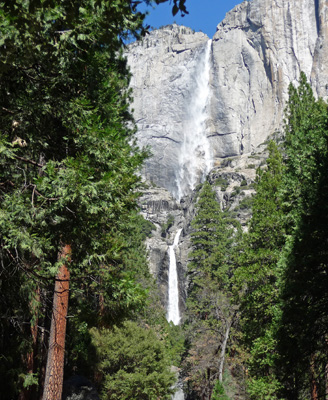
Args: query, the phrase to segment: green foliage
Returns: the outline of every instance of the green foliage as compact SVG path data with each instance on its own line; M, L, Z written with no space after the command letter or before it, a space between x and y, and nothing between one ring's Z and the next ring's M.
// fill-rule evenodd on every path
M171 323L165 324L167 323L162 323L163 328L162 329L162 337L165 343L167 356L171 359L171 365L177 366L181 366L181 360L185 351L185 336L181 326L179 325L175 325Z
M280 384L273 376L269 375L270 376L265 376L258 378L250 378L248 384L247 392L251 399L268 400L278 400L277 394L281 388Z
M166 315L166 311L163 307L161 301L161 297L158 286L154 279L147 280L148 296L145 306L142 311L137 314L137 321L143 325L148 324L156 333L157 337L160 337L164 343L167 356L170 360L171 365L178 366L181 364L181 360L185 350L185 336L181 325L175 325L167 322Z
M93 329L91 332L93 343L97 351L98 359L98 371L103 377L102 384L102 399L123 400L121 399L142 400L170 399L172 391L171 387L175 380L175 375L170 370L170 361L166 354L165 347L161 340L157 337L154 331L148 327L143 328L132 322L125 322L121 328L116 326L111 330L104 329L100 330Z
M316 100L303 72L298 87L290 86L285 125L286 139L284 145L285 163L274 142L269 143L269 156L266 169L259 169L257 173L256 194L248 233L244 235L236 262L238 266L235 276L236 288L241 304L241 325L244 343L248 352L247 364L248 372L247 390L250 399L299 399L310 398L315 386L318 398L324 397L326 385L325 371L327 360L326 340L328 331L326 312L328 283L327 279L328 195L328 114L327 105L321 100Z
M229 185L228 180L222 177L220 177L216 179L215 184L215 185L220 187L221 189L221 191L226 191L226 190Z
M156 229L155 225L151 222L143 218L142 218L140 222L141 233L143 238L144 239L148 238L152 235L152 231L156 230Z
M7 372L1 373L1 387L8 398L17 397L19 389L18 377L26 374L19 360L25 360L32 347L30 329L36 321L46 329L50 312L52 283L58 269L58 253L63 245L70 244L72 249L72 259L69 266L71 274L71 312L81 325L117 320L144 306L147 292L141 282L137 283L138 272L144 273L146 264L144 250L139 241L150 229L142 222L138 232L135 214L140 178L137 173L146 155L134 142L135 129L129 109L131 98L129 87L129 72L122 54L122 44L131 34L137 37L143 32L143 15L136 11L136 2L127 0L99 1L84 0L35 2L22 0L0 1L0 122L2 131L0 142L0 272L2 297L6 300L1 308L1 320L7 321L1 328L1 355L6 361ZM85 359L84 350L73 343L73 359ZM76 329L76 337L86 337L75 321L69 329ZM33 298L36 288L40 288L39 307L33 305ZM46 345L47 336L40 337L35 353ZM131 246L132 239L129 233L133 224L136 244ZM12 294L16 282L20 284L16 298ZM18 352L15 367L10 360ZM39 366L45 361L38 358Z
M256 168L255 164L251 164L253 163L249 164L246 166L246 168L251 169L255 169Z
M282 157L275 143L271 141L268 146L269 156L266 170L258 169L256 181L256 195L251 199L253 204L252 209L253 214L249 226L249 231L244 235L240 246L241 250L240 255L235 257L238 267L235 273L235 280L239 295L239 301L241 305L241 326L244 342L249 352L248 366L249 372L249 392L252 398L268 398L272 397L271 385L262 385L263 390L255 395L257 385L269 376L269 380L276 382L274 375L274 362L277 356L276 343L273 337L276 330L276 317L279 300L279 277L280 273L277 265L284 243L284 229L282 209L282 201L278 194L281 189L283 174L283 162Z
M252 209L254 200L252 196L248 196L244 198L235 209L236 210L250 210Z
M169 213L166 223L163 224L161 228L162 228L161 233L164 238L169 229L173 226L174 222L174 216L170 214Z
M192 221L191 225L193 229L191 236L191 240L193 249L190 254L191 262L189 268L215 275L224 282L226 276L227 266L226 261L227 249L232 243L231 239L233 234L233 229L227 225L223 218L223 214L215 194L207 180L201 189L196 206L196 215Z
M301 217L306 214L316 199L322 184L322 174L327 158L327 150L326 146L327 136L327 105L321 100L315 101L311 88L304 73L301 73L300 82L297 90L292 84L289 88L289 100L286 111L285 131L286 133L286 173L284 178L285 194L285 205L289 220L288 223L290 226L297 227Z
M38 385L38 378L37 374L32 373L28 373L30 374L25 375L23 385L24 388L30 387L28 386Z
M225 393L225 391L222 383L218 380L217 380L215 384L211 398L211 400L229 400L229 398Z
M209 396L212 391L216 378L223 372L227 343L231 329L237 318L237 308L230 294L232 269L230 262L230 257L238 231L234 226L234 222L224 214L221 210L215 194L209 183L205 182L199 194L196 206L196 214L191 224L193 231L190 236L193 249L190 256L191 261L189 265L192 281L187 302L187 320L186 329L189 345L188 354L185 361L184 368L194 391L200 396ZM219 351L221 346L224 350Z
M238 195L238 194L242 194L243 193L241 187L237 186L235 186L233 192L231 192L230 197L234 197Z
M115 257L120 247L112 243L108 252L108 237L115 233L135 204L136 195L132 191L137 187L139 178L134 174L144 156L130 141L135 130L126 127L130 117L128 111L128 74L124 60L111 52L119 49L119 34L125 35L125 30L133 26L137 17L132 12L129 2L111 2L109 6L98 7L92 2L84 1L77 10L73 5L53 4L51 8L40 6L29 12L18 0L17 7L4 7L2 29L6 38L1 60L3 66L0 92L2 107L1 122L8 141L6 146L9 151L11 142L18 136L24 139L27 145L2 154L1 162L4 187L1 194L1 230L6 249L15 248L21 253L20 260L29 265L28 256L32 253L38 260L38 270L45 276L54 276L57 269L54 261L61 241L72 243L75 263L73 271L91 264ZM10 25L15 34L10 33L5 21L14 16L16 25ZM19 24L26 19L29 21L30 31Z
M1 260L8 269L2 271L0 278L0 314L1 318L0 329L0 335L1 339L0 346L0 373L1 395L5 398L14 398L15 395L23 385L27 371L22 359L22 354L27 354L31 349L31 344L29 338L30 333L29 328L30 321L29 306L29 300L32 296L33 286L27 280L23 274L19 274L10 267L10 261L5 258Z
M302 74L298 88L290 86L290 97L287 108L286 131L286 170L283 195L286 214L286 223L288 235L285 248L280 261L281 266L284 270L282 293L282 309L278 339L278 347L282 357L280 366L285 387L283 394L300 398L303 392L310 394L309 382L315 379L318 390L318 396L324 396L326 383L325 374L325 366L327 361L326 342L328 331L328 324L326 316L327 292L328 283L327 276L327 245L328 163L328 116L327 105L321 100L316 101L304 74Z

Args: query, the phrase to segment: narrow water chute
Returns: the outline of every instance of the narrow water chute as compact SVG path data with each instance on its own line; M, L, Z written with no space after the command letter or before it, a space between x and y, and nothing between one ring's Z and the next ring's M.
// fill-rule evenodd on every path
M172 322L176 325L178 325L180 321L179 298L179 293L178 276L176 258L175 254L175 250L178 245L179 240L182 229L180 229L176 232L173 244L169 248L169 259L168 294L167 320Z

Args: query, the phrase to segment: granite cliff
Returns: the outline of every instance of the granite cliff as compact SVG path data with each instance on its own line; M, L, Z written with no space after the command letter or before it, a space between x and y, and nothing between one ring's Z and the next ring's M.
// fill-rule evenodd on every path
M191 162L188 158L183 159L182 153L195 152L192 156L196 161L196 180L201 178L204 172L208 173L211 167L222 158L251 153L273 133L281 128L285 104L288 94L288 86L290 82L296 83L301 70L305 72L311 82L316 95L324 97L328 94L326 85L328 81L328 6L326 0L248 0L235 7L217 27L217 31L212 39L208 56L209 70L207 79L208 91L202 118L203 145L186 146L186 142L194 135L193 128L195 121L190 122L194 117L195 97L199 97L199 74L205 63L206 49L209 39L206 35L181 26L171 25L152 32L141 41L130 45L127 54L133 77L131 83L134 95L134 115L139 129L138 138L140 145L149 145L153 155L145 165L143 173L145 177L160 186L168 189L175 197L180 198L191 191L193 185L185 173L181 175L182 164ZM190 181L182 187L180 181Z
M180 278L180 306L182 310L188 287L187 266L190 249L190 222L194 214L195 187L206 175L215 189L222 208L230 208L245 228L250 215L248 198L254 193L255 168L262 165L266 156L265 143L269 137L280 134L283 123L283 115L290 83L296 84L302 70L306 73L316 96L325 98L328 93L328 6L327 0L247 0L234 8L218 26L214 36L211 40L203 33L194 31L187 27L172 25L153 31L142 40L128 46L127 55L132 74L131 86L134 94L133 112L138 128L137 138L140 145L150 147L152 155L145 164L142 174L150 184L141 201L143 215L155 225L153 236L147 241L151 271L156 277L162 293L163 305L167 302L168 247L172 242L177 228L183 228L176 254Z

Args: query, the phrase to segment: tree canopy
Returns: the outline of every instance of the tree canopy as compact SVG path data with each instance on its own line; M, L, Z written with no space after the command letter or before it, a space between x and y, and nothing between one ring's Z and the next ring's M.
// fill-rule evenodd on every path
M136 281L136 274L148 274L143 248L139 256L136 250L143 239L137 234L131 247L131 236L137 232L136 226L140 221L135 214L140 178L138 171L146 155L134 142L135 127L129 109L131 94L129 88L129 72L122 54L122 43L130 35L138 37L144 32L143 15L136 10L138 2L126 0L85 0L79 1L49 0L14 0L0 2L0 123L2 131L0 142L0 214L1 302L1 358L6 361L1 364L2 391L8 398L20 392L27 398L32 395L31 386L42 392L47 332L51 318L57 311L51 307L53 284L68 276L72 312L80 324L108 323L121 318L144 303L147 293ZM70 274L60 275L64 264ZM24 356L15 359L11 356L17 351ZM49 397L60 398L59 392ZM76 325L69 323L68 331Z
M176 378L174 373L170 371L170 360L167 354L164 344L152 329L148 327L140 327L135 323L130 321L125 323L122 327L115 326L114 329L101 331L94 329L92 331L92 339L97 352L99 356L99 361L97 367L101 374L105 375L103 387L103 399L124 400L153 400L158 398L169 399L172 397L172 386Z
M235 233L230 219L224 216L214 191L208 181L205 181L198 194L196 206L196 213L191 223L193 230L191 234L192 251L190 253L189 271L191 275L191 283L188 294L187 305L187 339L189 343L189 350L186 359L186 370L194 390L201 398L211 398L214 386L217 380L222 384L225 360L231 329L236 320L236 307L232 300L231 291L231 266L229 259L232 250Z
M303 72L297 87L290 85L286 113L284 136L280 152L274 143L270 144L266 171L258 171L257 184L257 193L254 200L253 213L248 232L243 239L243 249L237 259L236 281L240 284L241 317L243 341L249 353L246 364L248 368L248 392L252 399L306 399L317 400L324 397L327 390L327 337L328 327L326 315L327 299L327 192L327 143L328 121L327 104L320 99L316 100Z

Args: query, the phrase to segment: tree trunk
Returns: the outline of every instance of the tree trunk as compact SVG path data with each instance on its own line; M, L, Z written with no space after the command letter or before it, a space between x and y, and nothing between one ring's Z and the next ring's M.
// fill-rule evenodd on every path
M228 340L231 327L231 322L227 322L227 324L223 342L222 344L220 357L219 362L219 382L221 382L222 384L223 378L223 373L225 358L225 354Z
M55 288L54 293L52 317L48 352L44 390L42 400L61 400L62 394L64 363L65 340L66 328L66 320L68 308L69 290L69 284L70 274L66 264L62 264L55 279ZM65 259L71 255L71 248L69 245L64 245L58 259Z
M318 394L318 387L316 379L315 370L315 355L312 355L311 358L310 371L310 375L311 393L311 400L317 400L319 399Z

